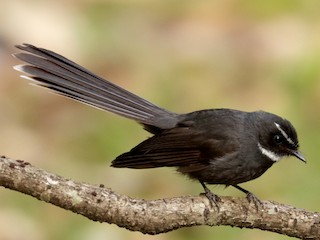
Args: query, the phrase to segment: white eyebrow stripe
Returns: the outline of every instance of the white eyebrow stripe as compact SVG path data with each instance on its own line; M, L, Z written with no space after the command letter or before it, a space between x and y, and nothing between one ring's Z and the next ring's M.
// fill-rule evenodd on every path
M259 142L258 143L258 147L262 154L264 155L270 159L274 162L277 162L283 157L275 153L270 150L264 148L264 146L263 148Z
M281 127L278 123L274 122L275 125L281 133L290 144L295 145L295 143L293 141Z

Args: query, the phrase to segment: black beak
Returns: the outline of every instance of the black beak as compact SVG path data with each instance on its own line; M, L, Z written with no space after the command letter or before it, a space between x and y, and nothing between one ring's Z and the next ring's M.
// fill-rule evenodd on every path
M302 154L297 150L294 150L290 153L294 156L297 157L297 158L305 163L306 163L306 161Z

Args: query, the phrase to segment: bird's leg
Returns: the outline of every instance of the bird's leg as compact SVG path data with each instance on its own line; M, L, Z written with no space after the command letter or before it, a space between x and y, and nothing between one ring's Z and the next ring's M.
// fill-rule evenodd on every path
M204 194L208 199L212 208L213 204L217 207L218 211L219 210L218 201L219 203L221 201L220 197L210 191L210 189L204 184L205 183L199 180L200 183L204 189L205 193Z
M259 199L252 193L247 190L246 190L241 187L237 185L232 185L232 186L246 194L246 197L249 203L253 202L257 210L260 208L258 207L262 205L262 203L260 199Z

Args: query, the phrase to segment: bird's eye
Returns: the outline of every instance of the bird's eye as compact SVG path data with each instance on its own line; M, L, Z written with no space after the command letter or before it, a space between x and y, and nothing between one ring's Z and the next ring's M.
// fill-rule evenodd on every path
M279 145L279 144L283 143L284 138L282 137L284 136L279 135L275 135L273 139L275 143Z

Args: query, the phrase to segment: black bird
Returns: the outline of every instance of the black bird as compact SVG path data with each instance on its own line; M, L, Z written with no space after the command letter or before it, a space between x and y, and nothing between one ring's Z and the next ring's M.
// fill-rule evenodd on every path
M19 65L14 68L31 76L21 76L32 81L37 85L50 89L59 94L87 104L134 120L143 125L144 129L153 134L153 136L139 144L130 151L119 156L112 162L111 167L141 169L163 167L176 167L178 172L185 174L191 178L199 181L203 187L209 200L218 206L219 197L212 193L204 184L220 184L237 188L246 194L249 201L254 201L255 205L259 200L252 193L242 188L238 184L255 179L260 176L275 163L285 156L294 156L305 162L304 158L298 150L299 145L296 130L289 121L271 113L262 111L248 112L229 109L216 109L202 110L184 114L177 114L161 108L110 82L98 76L86 69L54 52L27 44L15 46L24 52L13 55L28 64Z

